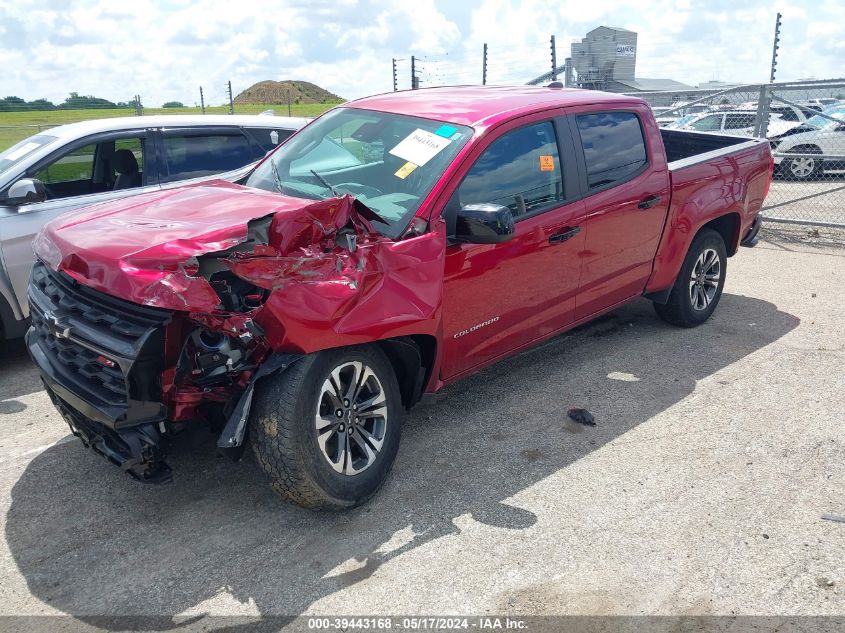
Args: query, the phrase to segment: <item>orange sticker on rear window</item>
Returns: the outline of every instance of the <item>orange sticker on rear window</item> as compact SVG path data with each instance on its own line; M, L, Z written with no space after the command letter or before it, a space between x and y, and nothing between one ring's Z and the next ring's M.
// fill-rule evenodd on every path
M554 157L550 155L542 155L539 157L540 169L542 171L554 171Z

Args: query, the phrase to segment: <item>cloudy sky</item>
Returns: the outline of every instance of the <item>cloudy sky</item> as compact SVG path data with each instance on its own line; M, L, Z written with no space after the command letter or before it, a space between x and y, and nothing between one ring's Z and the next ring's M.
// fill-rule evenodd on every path
M422 85L480 82L482 43L489 46L489 83L521 83L549 69L549 34L556 34L559 62L568 55L569 44L597 25L621 26L638 32L637 76L670 78L694 85L710 80L757 82L767 80L776 11L784 13L778 80L845 76L845 10L841 0L627 0L600 2L585 0L245 0L167 0L159 2L99 0L0 0L0 58L4 61L0 94L61 102L71 90L124 102L139 93L148 107L173 99L194 105L201 84L211 104L224 103L226 81L231 79L235 93L262 79L295 79L311 81L348 99L392 89L391 58L399 58L399 88L409 87L409 56L419 56Z

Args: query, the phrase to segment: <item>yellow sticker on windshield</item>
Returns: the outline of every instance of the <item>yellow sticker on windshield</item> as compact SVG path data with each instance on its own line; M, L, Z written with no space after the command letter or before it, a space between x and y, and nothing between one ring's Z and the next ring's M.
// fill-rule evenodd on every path
M554 160L553 156L549 155L542 155L539 157L540 171L554 171Z
M417 168L417 165L411 162L406 162L403 166L396 171L394 175L400 179L404 179Z

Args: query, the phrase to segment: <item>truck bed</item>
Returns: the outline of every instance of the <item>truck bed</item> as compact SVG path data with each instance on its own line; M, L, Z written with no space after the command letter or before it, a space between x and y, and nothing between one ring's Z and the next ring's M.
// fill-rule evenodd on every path
M669 170L672 171L705 161L762 143L768 143L763 139L758 139L692 131L665 129L660 129L667 157Z

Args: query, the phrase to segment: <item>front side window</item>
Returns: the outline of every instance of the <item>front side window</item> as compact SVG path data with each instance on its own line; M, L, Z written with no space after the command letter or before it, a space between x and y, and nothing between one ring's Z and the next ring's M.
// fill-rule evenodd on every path
M551 122L543 122L511 131L494 141L475 163L458 189L459 204L488 203L498 204L509 207L515 217L540 211L560 204L564 197L561 168L554 127Z
M230 133L195 135L166 135L163 139L164 153L167 175L164 180L170 182L200 177L237 169L252 162L253 158L249 143L244 135L236 133Z
M45 186L48 200L100 193L117 190L134 188L142 186L145 157L145 138L137 136L129 136L93 142L65 153L53 159L28 176L41 181Z
M94 161L97 145L91 144L75 150L63 156L45 167L36 173L35 177L47 185L71 183L75 181L91 181L94 170Z
M690 125L691 129L699 131L718 131L721 129L722 115L713 115L701 118Z
M646 149L641 125L638 117L632 112L606 112L601 113L578 115L576 119L585 158L589 189L595 189L628 181L648 164Z
M384 220L375 224L377 230L391 237L398 237L416 212L419 206L472 135L472 129L465 126L404 115L351 108L336 108L310 124L274 152L250 176L245 185L296 197L319 200L350 193Z

